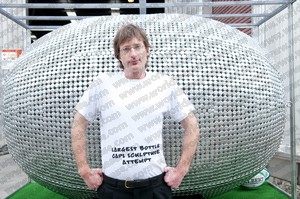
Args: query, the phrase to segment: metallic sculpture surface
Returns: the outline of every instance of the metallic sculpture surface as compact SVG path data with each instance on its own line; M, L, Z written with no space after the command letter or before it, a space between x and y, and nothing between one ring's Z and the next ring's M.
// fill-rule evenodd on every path
M208 197L220 194L240 185L252 177L264 167L277 150L281 141L284 124L284 101L282 84L277 71L264 50L251 38L239 31L219 22L195 16L171 14L157 14L153 15L129 15L96 17L84 20L61 27L36 41L14 64L15 68L5 82L4 105L5 132L10 151L14 159L31 178L48 188L72 198L87 198L93 196L96 192L88 190L78 173L71 149L70 127L74 113L74 107L82 93L99 73L118 70L117 61L113 55L112 40L117 29L123 24L128 22L136 24L145 29L152 45L148 70L165 73L173 77L184 90L196 107L201 129L201 140L190 170L179 189L174 191L174 195L189 195L201 193ZM164 135L164 151L168 165L175 166L180 155L182 132L179 124L175 123L169 118L165 118ZM99 122L95 121L88 127L87 146L89 164L93 167L101 167Z

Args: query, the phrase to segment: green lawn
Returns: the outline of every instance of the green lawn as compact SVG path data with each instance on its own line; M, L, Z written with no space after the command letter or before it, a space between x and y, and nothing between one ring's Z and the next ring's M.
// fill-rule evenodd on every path
M249 190L238 188L232 190L219 196L217 196L210 199L289 199L289 197L272 186L268 183L264 183L262 186L257 189ZM51 191L36 183L32 182L23 187L13 194L6 199L67 199L67 198ZM195 199L198 197L189 196L185 196L187 197L180 197L183 199Z
M211 198L212 199L289 199L289 197L287 195L275 188L271 185L268 183L264 183L262 186L256 189L249 189L237 188L230 191L219 196Z

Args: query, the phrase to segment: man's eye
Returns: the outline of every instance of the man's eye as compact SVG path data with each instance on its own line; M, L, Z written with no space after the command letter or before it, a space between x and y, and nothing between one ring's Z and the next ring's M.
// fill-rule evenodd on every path
M128 47L127 48L123 48L123 49L124 52L128 52L132 49Z
M140 50L141 49L141 45L137 45L135 46L134 47L135 50Z

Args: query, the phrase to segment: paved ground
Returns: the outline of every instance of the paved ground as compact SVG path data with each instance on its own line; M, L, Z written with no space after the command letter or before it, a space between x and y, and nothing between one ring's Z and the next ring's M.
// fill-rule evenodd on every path
M24 185L29 181L28 177L12 159L10 153L6 155L0 156L0 199L3 199L13 193Z

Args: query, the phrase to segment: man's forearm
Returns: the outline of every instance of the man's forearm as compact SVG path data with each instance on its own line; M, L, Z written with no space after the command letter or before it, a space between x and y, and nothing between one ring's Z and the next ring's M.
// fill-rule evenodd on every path
M182 125L185 131L185 133L183 141L183 147L181 156L177 166L180 172L182 172L184 176L188 171L193 158L196 151L199 140L200 135L200 131L197 119L193 113L189 113L191 114L182 122Z
M84 118L80 113L76 113L74 119L71 132L72 136L72 147L75 158L77 164L78 170L79 175L80 175L89 189L94 190L98 188L102 183L103 179L102 170L99 168L95 169L91 169L89 165L88 164L86 152L86 130L89 123L89 121Z
M77 163L78 171L80 175L84 175L84 171L89 168L87 160L86 151L86 129L88 125L88 122L81 114L77 113L76 114L74 118L71 132L72 138L72 147L76 162Z

